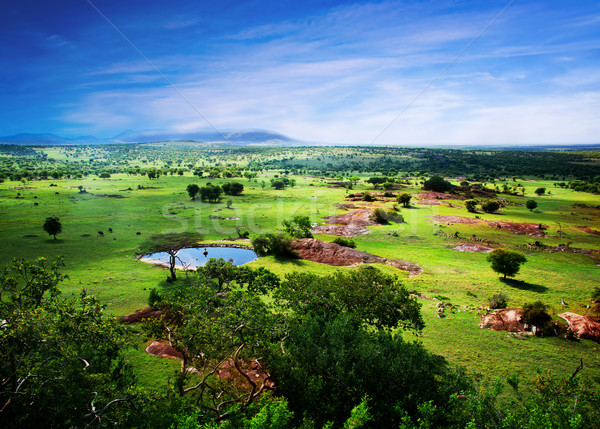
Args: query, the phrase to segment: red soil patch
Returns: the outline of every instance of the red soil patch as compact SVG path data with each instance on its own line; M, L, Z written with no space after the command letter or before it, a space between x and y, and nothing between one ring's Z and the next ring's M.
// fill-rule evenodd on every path
M354 236L368 233L367 225L368 226L377 224L368 218L371 216L371 210L365 209L355 210L344 214L327 216L326 218L327 225L320 225L313 229L313 233L318 234L328 234L340 236Z
M410 277L421 274L422 270L420 266L409 261L405 261L397 259L389 259L364 252L337 244L309 238L296 240L292 244L292 249L303 259L335 266L350 266L367 263L382 263L404 271L408 271Z
M591 340L600 343L600 317L584 316L569 312L563 313L558 315L567 321L571 330L574 332L577 337Z
M473 218L464 217L458 216L431 216L432 221L440 223L451 223L472 224L476 224L481 223L481 220Z
M170 316L169 312L162 309L155 310L150 306L143 309L122 317L120 320L123 323L138 323L145 319L160 318L164 313L167 318L171 317Z
M436 192L423 192L416 195L417 199L422 200L466 200L466 198L461 196L446 193Z
M575 225L574 228L576 228L587 233L593 234L600 235L600 231L592 229L586 226L579 225Z
M182 360L183 358L182 354L171 346L170 344L154 341L145 349L146 353L156 356L166 358Z
M494 249L493 248L475 243L460 243L460 244L453 248L453 250L464 252L473 252L486 253L490 252Z
M492 222L487 222L490 226L494 228L506 230L513 234L520 235L529 235L535 237L545 237L546 233L541 229L539 228L539 224L527 223L501 222L503 221L494 221Z
M498 331L504 330L511 332L524 332L526 329L525 325L522 321L521 308L508 308L504 309L498 309L491 313L481 315L481 319L480 328L485 329L490 329Z

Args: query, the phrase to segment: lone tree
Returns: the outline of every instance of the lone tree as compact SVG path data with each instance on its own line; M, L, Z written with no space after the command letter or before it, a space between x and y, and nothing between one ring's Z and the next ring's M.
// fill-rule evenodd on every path
M166 252L169 256L169 267L171 275L171 281L175 281L176 279L175 267L178 251L184 248L197 247L199 241L201 241L203 237L199 234L194 232L186 232L184 233L175 233L157 234L153 235L139 246L138 252L142 254L148 254L160 252Z
M196 184L190 184L187 186L187 190L188 194L193 201L200 191L200 187Z
M530 211L534 210L538 206L536 202L536 201L531 199L526 202L526 206Z
M410 207L410 200L412 199L412 195L408 193L402 193L397 197L397 201L403 205L403 207L407 207L406 208Z
M526 259L524 255L518 252L505 248L498 248L491 252L486 258L487 261L491 263L491 268L496 272L503 274L505 280L507 276L513 277L520 271L520 265L526 262Z
M428 180L424 182L423 187L426 190L438 192L446 192L452 190L452 184L448 181L447 181L442 177L438 175L434 175Z
M478 201L474 199L470 199L465 201L465 206L468 212L475 213L477 212L477 207Z
M62 232L62 225L58 217L47 217L44 224L43 223L43 228L48 234L53 236L55 241L56 239L56 235Z
M488 200L481 204L481 206L483 211L487 213L493 213L497 211L500 207L500 203L498 201L492 200Z
M538 187L534 192L539 196L544 195L546 192L546 188L544 187Z

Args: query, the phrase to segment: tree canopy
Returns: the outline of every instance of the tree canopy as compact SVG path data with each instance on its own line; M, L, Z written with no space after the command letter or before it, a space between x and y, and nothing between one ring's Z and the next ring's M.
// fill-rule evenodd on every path
M55 241L56 239L56 235L62 232L62 224L59 219L58 217L47 217L43 225L43 228L48 234L53 236Z
M138 253L143 254L149 254L161 252L166 252L169 256L169 267L171 275L171 280L176 280L175 268L178 251L184 248L190 248L197 247L199 242L203 239L201 234L193 232L185 232L183 233L169 233L152 235L149 239L140 244L138 248Z
M507 276L514 277L519 271L521 265L527 261L524 255L519 252L506 248L499 248L494 250L489 254L487 255L486 260L491 263L491 268L496 272L503 274L505 280Z

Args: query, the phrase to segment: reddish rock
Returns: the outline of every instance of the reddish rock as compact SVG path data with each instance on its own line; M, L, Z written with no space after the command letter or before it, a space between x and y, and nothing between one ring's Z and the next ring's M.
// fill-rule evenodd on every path
M481 319L480 328L485 329L490 329L498 331L503 330L511 332L525 332L525 325L522 320L521 308L507 308L505 309L498 309L491 313L481 315Z
M166 312L162 309L156 310L149 306L143 309L122 317L120 320L123 323L138 323L145 319L158 318L165 314L168 318L168 311Z
M422 273L422 268L413 262L396 259L389 259L364 252L344 246L315 239L307 238L296 240L292 243L292 248L297 255L301 258L315 262L322 263L334 266L351 266L366 263L380 263L389 265L408 272L410 277Z
M577 337L591 340L600 343L600 317L584 316L569 312L563 313L558 315L567 321L571 330L572 330Z
M182 354L171 346L170 344L154 341L144 350L149 354L160 357L167 358L182 360L183 358Z
M341 236L354 236L369 233L367 226L376 225L370 218L373 210L365 209L351 211L340 215L333 215L325 217L327 225L320 225L313 229L313 233L318 234L327 234Z

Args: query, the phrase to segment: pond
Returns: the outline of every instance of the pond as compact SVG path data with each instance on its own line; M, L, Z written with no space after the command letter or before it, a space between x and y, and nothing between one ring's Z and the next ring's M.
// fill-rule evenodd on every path
M213 258L217 259L222 258L226 260L232 260L234 265L242 265L252 261L258 258L257 254L253 251L245 248L223 247L207 247L205 248L191 248L181 249L177 254L177 259L176 263L180 266L182 262L187 266L192 269L205 265L209 259ZM148 262L159 261L169 264L169 255L165 251L144 256L142 259Z

